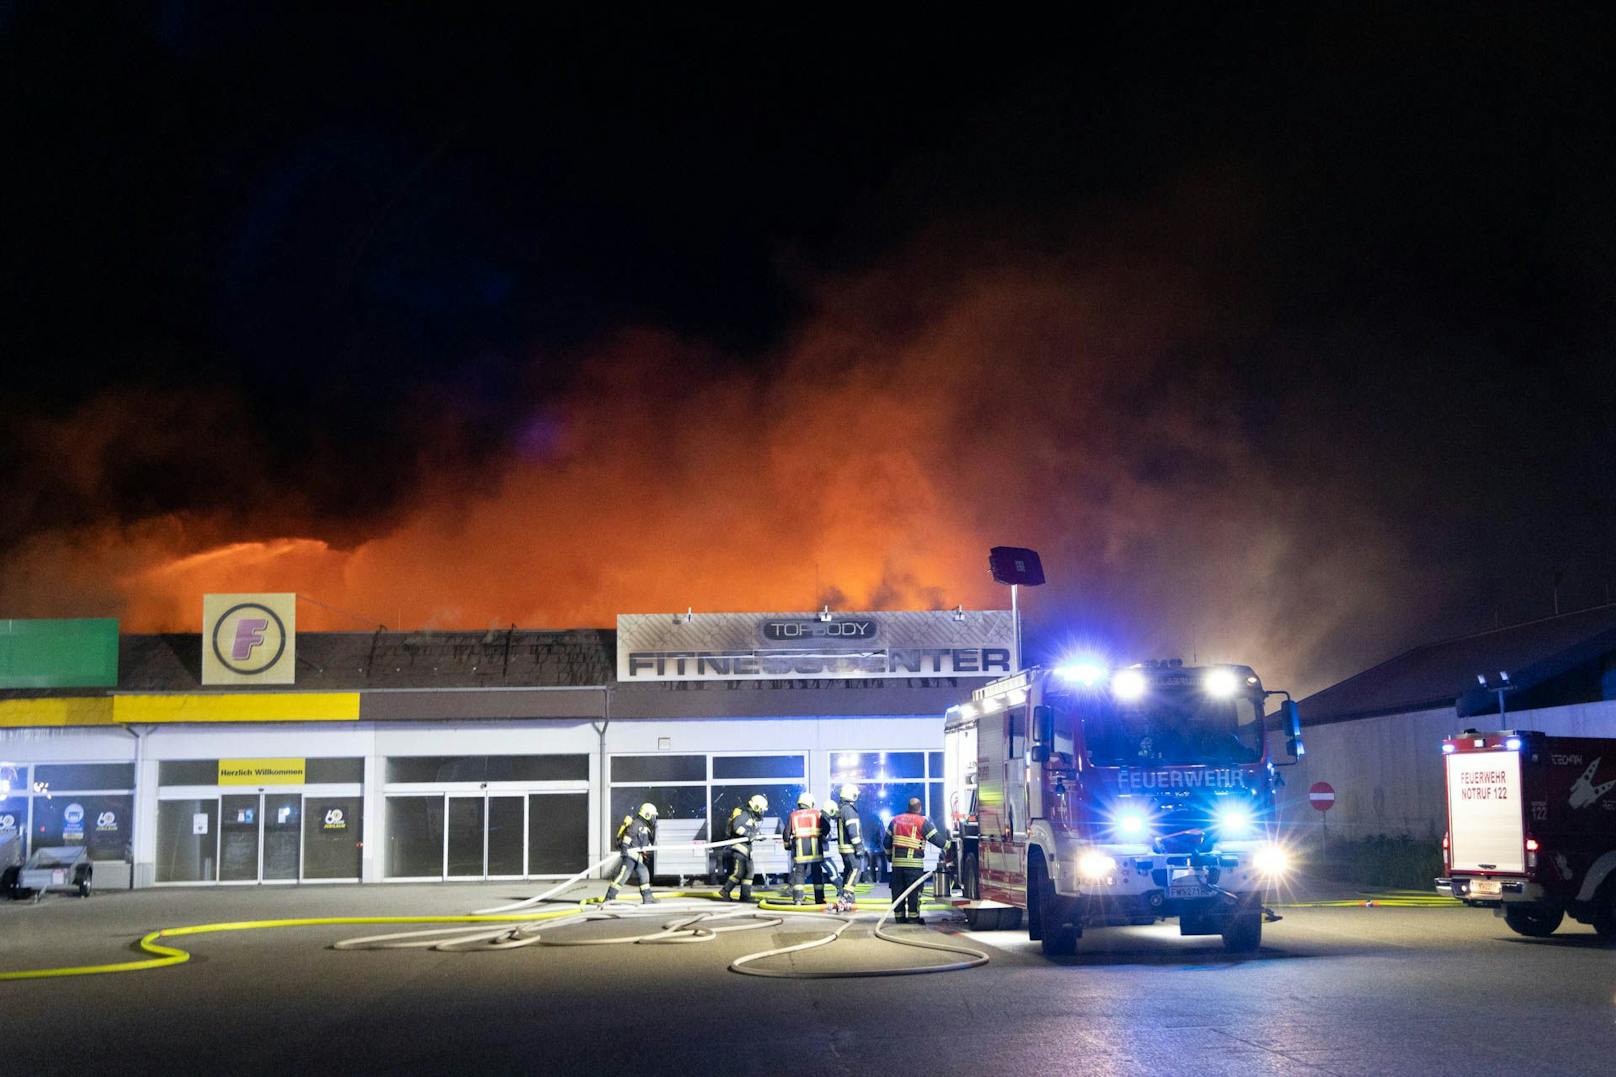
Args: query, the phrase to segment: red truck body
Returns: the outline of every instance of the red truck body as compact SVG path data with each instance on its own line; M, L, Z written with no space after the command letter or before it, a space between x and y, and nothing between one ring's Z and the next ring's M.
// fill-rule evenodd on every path
M1541 938L1553 932L1566 916L1594 926L1601 936L1616 937L1616 739L1561 737L1533 731L1465 732L1443 741L1449 829L1443 846L1447 876L1436 881L1438 892L1447 893L1475 907L1490 907L1520 934Z

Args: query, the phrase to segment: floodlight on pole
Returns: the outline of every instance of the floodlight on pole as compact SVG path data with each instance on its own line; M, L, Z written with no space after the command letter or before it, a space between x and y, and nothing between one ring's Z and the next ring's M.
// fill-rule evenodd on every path
M1505 694L1516 689L1517 685L1511 682L1508 672L1501 670L1497 673L1498 681L1490 684L1485 674L1477 674L1477 679L1482 688L1496 693L1498 700L1500 730L1507 728L1506 719L1506 705Z
M1040 558L1036 551L1026 548L1001 546L991 548L989 552L989 562L992 578L997 582L1010 585L1016 659L1018 667L1023 665L1021 624L1019 615L1018 586L1039 586L1046 582Z

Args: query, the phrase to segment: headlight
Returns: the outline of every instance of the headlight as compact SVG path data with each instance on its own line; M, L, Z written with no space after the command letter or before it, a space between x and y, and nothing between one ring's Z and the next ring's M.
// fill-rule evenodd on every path
M1285 875L1290 870L1290 856L1284 849L1276 845L1269 845L1258 850L1253 858L1253 866L1260 875L1271 878Z
M1133 702L1143 697L1147 689L1147 682L1143 672L1130 668L1119 671L1112 677L1111 686L1113 694L1119 702Z
M1237 839L1248 836L1253 829L1253 812L1248 806L1240 804L1228 804L1218 808L1216 812L1217 828L1221 837Z
M1203 679L1203 690L1211 697L1217 699L1227 699L1233 696L1239 689L1239 680L1235 673L1231 670L1223 668L1216 668L1207 672Z
M1115 876L1117 872L1117 861L1110 856L1096 851L1090 851L1081 855L1078 862L1079 875L1084 881L1099 882Z
M1145 837L1149 831L1149 823L1144 813L1136 810L1130 810L1119 813L1114 819L1113 824L1116 835L1121 838L1130 839L1139 839Z

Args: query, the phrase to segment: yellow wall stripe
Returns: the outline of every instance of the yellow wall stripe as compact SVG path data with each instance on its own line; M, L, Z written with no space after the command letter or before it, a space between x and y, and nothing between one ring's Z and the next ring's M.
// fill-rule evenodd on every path
M121 724L211 722L353 721L359 718L359 692L344 693L235 693L163 695L122 695L113 697L114 721Z
M81 697L75 698L0 699L0 727L46 727L108 725L113 724L113 710L111 697Z
M356 692L332 693L222 693L0 700L0 728L141 724L290 722L297 721L354 721L359 718L360 694Z

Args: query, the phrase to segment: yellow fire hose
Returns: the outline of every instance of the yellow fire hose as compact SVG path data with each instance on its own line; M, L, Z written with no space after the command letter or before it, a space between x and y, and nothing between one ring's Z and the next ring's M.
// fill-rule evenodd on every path
M963 955L970 960L945 964L839 972L832 970L806 972L748 967L752 962L830 944L855 922L852 916L827 913L825 905L793 905L768 900L724 912L706 912L665 923L650 935L594 940L559 940L521 929L523 925L569 919L578 922L642 917L681 909L605 907L600 898L587 898L567 907L533 912L518 912L550 899L618 858L614 853L544 892L519 902L462 915L334 916L220 922L158 929L140 938L135 946L152 957L130 961L0 972L0 982L145 971L186 963L191 953L158 941L205 934L300 927L424 924L503 925L493 929L439 928L346 940L333 944L336 949L377 948L502 949L541 943L548 945L596 945L626 943L711 941L718 933L778 926L783 922L775 913L834 920L840 926L818 939L788 947L747 955L730 964L730 970L749 975L816 978L921 974L974 967L989 962L986 953L968 948L885 934L883 929L896 903L866 903L863 911L884 913L877 921L874 936L899 945ZM717 900L717 890L663 892L661 898ZM717 926L719 921L749 919L753 923ZM945 910L951 906L928 902L924 908ZM727 841L704 846L710 848L736 843ZM928 872L910 890L931 878Z

